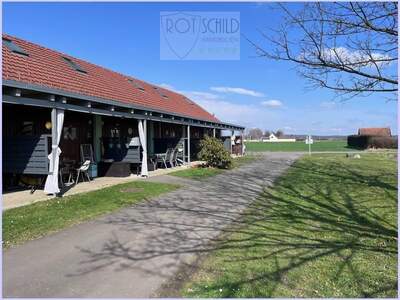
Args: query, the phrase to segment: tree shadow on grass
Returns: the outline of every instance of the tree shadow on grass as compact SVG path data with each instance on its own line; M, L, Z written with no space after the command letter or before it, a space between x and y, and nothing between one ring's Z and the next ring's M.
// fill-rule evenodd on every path
M334 167L325 169L316 163L311 163L307 166L297 163L284 181L280 180L275 189L260 190L268 179L262 167L258 170L249 167L230 173L228 183L226 176L218 176L212 179L212 184L197 183L185 191L173 192L167 200L156 199L104 219L106 223L119 226L121 230L111 236L101 249L80 249L88 258L81 262L82 269L70 276L81 276L105 267L114 267L116 271L132 269L169 279L183 267L193 266L204 255L218 252L218 264L208 263L198 269L216 277L207 288L194 284L200 295L209 295L207 291L223 289L217 297L235 297L242 296L239 291L248 288L247 297L263 297L282 296L280 292L283 286L294 291L295 296L322 296L329 297L336 296L330 288L320 294L313 294L306 287L302 288L291 275L300 270L311 273L314 268L324 268L324 261L333 260L325 280L329 279L342 289L338 296L359 297L395 296L397 292L397 277L383 276L378 269L385 259L395 258L397 254L397 234L396 207L388 196L395 197L397 188L395 183L387 180L388 174L373 174L369 176L352 168L340 165L340 172ZM376 205L376 199L354 194L356 188L382 191L381 203ZM311 172L313 176L290 177L298 171ZM372 280L380 284L373 286L364 271L368 269ZM243 175L252 180L244 185ZM344 277L350 282L350 287L341 281ZM225 272L220 260L230 268ZM397 262L389 267L396 268ZM273 162L267 166L274 168ZM249 202L249 197L255 200Z

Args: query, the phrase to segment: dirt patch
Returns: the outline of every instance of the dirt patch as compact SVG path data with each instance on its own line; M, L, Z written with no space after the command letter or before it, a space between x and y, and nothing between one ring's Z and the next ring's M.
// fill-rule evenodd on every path
M120 192L125 193L136 193L143 192L144 190L143 188L127 187L128 188L124 188L120 189Z
M173 277L172 277L157 290L152 296L152 298L178 298L182 297L181 291L186 282L190 281L190 280L195 274L199 269L200 266L207 256L206 254L200 254L190 263L186 263L181 265L178 270Z

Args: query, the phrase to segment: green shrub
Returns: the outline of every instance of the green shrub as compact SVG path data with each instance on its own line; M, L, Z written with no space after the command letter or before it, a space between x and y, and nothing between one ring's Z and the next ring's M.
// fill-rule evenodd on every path
M347 138L349 148L350 147L361 149L374 148L376 148L397 149L397 138L393 137L381 136L370 136L356 135L352 135Z
M371 137L369 140L368 148L378 148L393 149L397 149L398 147L398 142L397 138L393 137L382 137L378 136L374 137Z
M207 136L200 141L200 150L198 154L198 159L206 161L207 166L227 169L232 167L232 159L229 152L225 149L221 141L217 139L212 137Z

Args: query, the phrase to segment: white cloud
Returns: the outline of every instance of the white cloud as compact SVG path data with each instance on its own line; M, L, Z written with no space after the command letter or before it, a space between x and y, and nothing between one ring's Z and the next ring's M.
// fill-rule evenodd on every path
M253 127L268 128L271 126L271 122L277 123L281 119L279 116L279 110L273 110L261 107L259 105L255 104L233 103L224 99L224 95L200 91L187 91L179 90L170 85L162 82L159 86L169 89L186 96L211 113L216 115L216 117L223 121L242 125L248 127Z
M336 107L336 103L332 101L324 101L320 103L320 107L323 108L327 109L331 109L335 107Z
M339 133L343 131L343 128L338 127L335 127L327 129L332 132L336 132Z
M373 62L375 61L377 65L387 65L391 63L384 60L389 60L391 57L388 55L379 53L371 52L373 53L368 53L364 51L356 50L352 51L344 47L334 47L332 48L324 49L322 52L322 56L324 60L329 61L335 63L340 63L342 62L346 64L352 64L356 67L362 67L373 66Z
M210 112L215 114L220 120L231 123L240 124L247 127L255 127L266 128L271 121L276 119L275 112L262 109L258 106L250 104L244 104L234 103L227 101L223 100L201 99L197 99L196 102L205 109Z
M191 91L179 90L177 89L173 86L169 84L165 83L160 83L162 84L158 84L158 86L168 89L177 93L183 94L184 95L190 99L196 101L204 99L205 100L212 100L221 99L221 96L219 95L207 92L197 91Z
M311 122L311 126L314 127L320 126L324 124L323 123L322 121L313 121L315 122Z
M218 95L212 93L197 91L179 91L179 93L183 94L190 99L197 101L202 99L211 100L221 99L222 98Z
M264 95L263 93L252 90L247 89L238 87L229 87L222 86L218 87L210 87L210 90L221 93L230 93L242 95L257 97L263 97Z
M305 104L299 107L293 106L288 107L279 100L274 100L281 103L282 108L278 107L274 109L267 105L260 105L262 101L266 102L272 100L267 98L262 99L254 98L258 101L237 102L230 101L227 94L202 90L198 91L193 90L181 91L169 84L162 83L158 85L185 95L197 103L211 113L214 113L219 119L223 121L242 125L248 128L257 127L263 130L271 130L281 128L288 134L319 134L344 135L356 133L359 127L373 127L390 126L393 133L397 133L397 114L366 107L357 105L353 107L349 105L345 106L341 102L326 100L318 103L312 106ZM360 114L361 111L363 116L359 121L353 117ZM393 112L396 108L395 104L386 104L393 105Z
M277 108L282 106L284 104L280 101L278 100L265 100L267 101L263 101L262 100L261 105L272 108Z
M169 84L165 83L162 83L157 85L159 86L166 89L173 91L175 91L175 88Z

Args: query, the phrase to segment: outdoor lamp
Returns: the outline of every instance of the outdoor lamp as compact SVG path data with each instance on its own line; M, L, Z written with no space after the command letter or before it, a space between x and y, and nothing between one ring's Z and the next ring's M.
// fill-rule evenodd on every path
M14 91L14 95L18 97L22 96L21 95L21 90L19 89L15 89Z
M49 130L52 128L52 123L49 121L48 120L45 124L45 128Z

